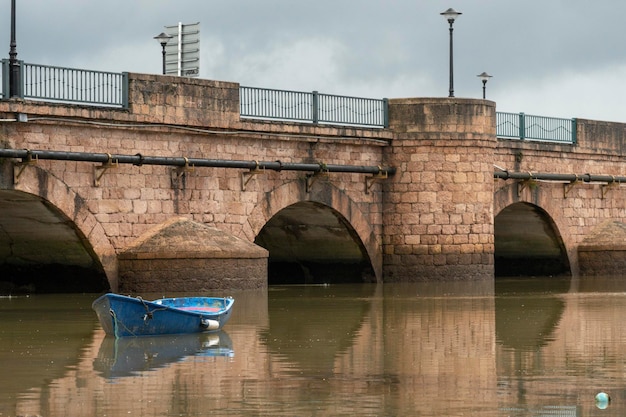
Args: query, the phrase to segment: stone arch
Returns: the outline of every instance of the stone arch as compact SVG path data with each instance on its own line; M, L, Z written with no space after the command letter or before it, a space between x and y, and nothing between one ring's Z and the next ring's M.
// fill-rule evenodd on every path
M118 266L116 252L102 226L90 211L86 200L55 175L35 165L32 169L25 169L20 177L20 181L14 185L14 190L31 194L40 197L51 204L71 221L84 240L84 245L93 253L95 260L100 263L112 290L116 291L118 287Z
M512 182L504 185L496 190L494 197L494 227L495 225L495 219L502 214L504 210L520 203L532 208L546 219L546 224L553 229L553 231L562 244L564 254L571 273L574 274L578 271L578 263L577 252L571 248L576 247L570 240L569 235L566 233L568 229L567 224L562 208L560 204L561 200L554 197L555 185L549 183L538 185L534 185L521 188L518 182ZM562 188L555 191L562 193ZM497 235L493 237L497 240Z
M329 182L322 182L315 185L315 190L306 193L300 181L296 180L281 185L266 194L250 214L244 227L244 234L252 242L267 222L282 209L300 202L314 202L323 204L333 209L343 216L352 227L358 236L366 251L378 282L382 279L382 259L381 246L370 223L356 202L348 196L345 192Z

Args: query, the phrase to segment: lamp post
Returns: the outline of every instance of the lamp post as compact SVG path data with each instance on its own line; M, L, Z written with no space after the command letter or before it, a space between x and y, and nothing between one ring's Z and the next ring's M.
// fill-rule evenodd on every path
M483 88L482 86L483 92L483 99L487 98L486 97L486 84L488 81L492 76L485 72L480 73L482 74L476 75L482 80Z
M166 73L166 54L165 47L170 39L173 37L163 32L158 35L154 37L160 44L162 47L162 74L165 75Z
M9 97L20 97L20 65L17 59L16 42L16 0L11 0L11 7L10 47L9 56Z
M450 79L449 84L449 97L454 97L454 90L453 67L453 24L455 20L458 16L462 14L461 12L457 12L452 8L450 8L445 11L440 13L447 20L449 24L450 42L450 52L449 65L450 63L449 76Z

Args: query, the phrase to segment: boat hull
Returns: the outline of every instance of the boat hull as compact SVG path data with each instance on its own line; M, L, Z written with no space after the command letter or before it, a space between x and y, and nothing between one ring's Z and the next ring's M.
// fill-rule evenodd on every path
M105 332L116 337L139 336L150 336L166 334L174 334L197 333L222 329L230 317L234 301L232 298L202 297L165 298L152 301L148 301L138 297L132 297L109 293L102 296L95 300L92 305Z

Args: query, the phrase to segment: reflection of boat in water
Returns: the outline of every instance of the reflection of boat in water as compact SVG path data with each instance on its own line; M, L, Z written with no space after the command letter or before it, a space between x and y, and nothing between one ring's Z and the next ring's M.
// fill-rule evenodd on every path
M172 335L150 336L135 338L118 338L104 337L97 356L94 360L94 370L106 378L115 378L134 375L139 372L165 367L172 363L184 361L188 357L234 357L234 352L229 335L223 331L216 332Z

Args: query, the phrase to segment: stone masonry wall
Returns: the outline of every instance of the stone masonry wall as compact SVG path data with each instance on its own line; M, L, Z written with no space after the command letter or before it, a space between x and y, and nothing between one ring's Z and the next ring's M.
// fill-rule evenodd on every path
M607 268L604 273L613 273L615 268L606 263L606 259L595 258L604 255L599 251L594 253L587 251L581 260L585 265L579 263L578 248L586 238L595 234L605 221L626 222L626 189L616 184L611 185L583 183L567 184L543 181L533 183L531 187L524 187L518 193L518 182L513 180L497 180L495 184L494 205L494 216L507 206L519 202L531 203L544 209L553 221L565 245L573 274L579 272L588 273L592 268L596 274L601 272L598 266L604 264ZM573 144L565 144L499 139L494 159L495 165L513 172L521 172L575 174L579 175L587 173L601 175L626 176L626 166L623 162L623 156L626 149L626 124L577 119L577 142ZM615 248L626 246L626 241L610 235Z
M254 161L273 161L378 166L383 164L383 148L387 146L392 135L388 130L249 120L239 118L239 84L177 77L130 74L130 109L114 109L14 100L0 101L0 119L8 119L21 112L29 116L26 123L0 123L0 142L8 148L155 156ZM310 192L306 191L305 173L292 171L270 172L255 176L242 191L242 170L221 168L193 168L179 171L171 167L120 165L105 170L98 187L94 185L94 171L99 164L79 162L42 160L26 168L13 189L40 196L61 210L86 238L101 261L113 288L118 286L117 255L148 230L177 216L184 216L194 221L213 225L232 235L252 241L268 220L287 205L302 201L320 202L336 210L348 220L364 244L377 272L382 271L382 205L381 184L374 184L369 193L365 193L365 175L337 173L315 183Z
M492 157L495 147L495 103L482 100L452 99L404 99L390 101L390 127L395 133L394 146L388 150L387 161L400 172L385 185L384 207L387 214L384 218L384 281L471 280L493 278L494 237L493 232L493 174Z
M216 226L228 233L252 241L263 226L282 208L301 201L321 202L344 216L363 242L379 280L394 281L480 279L493 276L494 237L492 220L502 208L519 201L537 204L551 216L564 241L573 270L577 270L577 246L605 220L626 221L626 200L621 187L579 183L567 188L562 184L539 183L518 192L517 181L493 180L494 164L512 171L591 173L626 176L624 160L626 125L578 119L578 143L569 145L495 139L495 105L491 101L451 98L393 99L389 101L390 129L375 129L242 119L239 114L239 85L235 83L156 75L130 74L129 109L121 109L0 99L0 119L11 120L18 112L29 116L26 123L0 121L0 144L10 148L158 156L379 166L396 166L397 175L375 184L366 194L363 174L331 174L328 179L317 181L307 193L304 173L274 171L255 176L242 190L242 170L219 168L193 168L178 171L170 167L118 165L105 171L98 186L93 183L96 164L66 161L41 161L26 167L16 184L6 163L0 171L1 187L36 195L58 208L82 233L103 266L114 289L118 283L117 256L147 230L177 216Z

